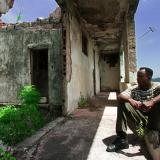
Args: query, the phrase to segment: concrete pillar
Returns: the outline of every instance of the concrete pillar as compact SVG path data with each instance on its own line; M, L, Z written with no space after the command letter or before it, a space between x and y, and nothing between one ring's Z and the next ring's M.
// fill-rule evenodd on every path
M126 16L125 18L124 25L124 29L122 34L120 54L120 74L121 78L120 83L120 91L122 91L126 89L131 83L136 82L137 68L136 50L135 35L135 25L134 20L132 16Z
M124 50L123 46L121 49L120 56L120 85L119 83L120 92L121 92L128 88L128 83L126 83L125 78L126 80L125 71L126 73L125 64Z
M125 36L125 65L125 82L130 82L128 83L135 82L136 80L137 66L136 51L135 34L135 25L133 17L127 16L126 19Z
M120 54L120 82L125 82L125 64L124 55L124 51L122 50Z

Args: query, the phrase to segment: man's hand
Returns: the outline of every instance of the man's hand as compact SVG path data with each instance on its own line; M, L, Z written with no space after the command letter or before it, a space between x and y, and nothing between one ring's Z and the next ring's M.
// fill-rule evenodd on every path
M128 101L131 105L132 106L137 109L140 109L142 107L142 103L139 101L137 101L131 98L129 98Z
M142 105L142 109L145 111L147 111L153 107L155 103L153 100L151 100L149 101L143 102Z

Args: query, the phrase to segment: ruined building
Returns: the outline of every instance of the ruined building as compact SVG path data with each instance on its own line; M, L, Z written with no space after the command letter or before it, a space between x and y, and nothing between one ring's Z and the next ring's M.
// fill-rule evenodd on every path
M124 85L135 81L137 67L136 63L135 40L135 29L134 16L139 0L133 0L57 0L57 2L62 10L57 9L55 13L50 15L48 19L43 20L39 19L35 22L9 25L0 30L0 99L0 103L18 103L17 94L20 88L26 84L33 84L37 86L41 93L42 97L45 97L45 103L50 105L53 110L57 110L64 114L71 113L76 107L81 94L86 97L94 95L101 91L118 91L122 89Z

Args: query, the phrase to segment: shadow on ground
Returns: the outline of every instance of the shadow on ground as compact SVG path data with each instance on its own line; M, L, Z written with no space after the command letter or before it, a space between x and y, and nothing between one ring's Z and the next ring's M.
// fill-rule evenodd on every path
M122 150L117 152L117 153L122 154L128 157L142 156L146 156L144 157L148 160L151 160L151 158L147 151L147 149L145 145L145 142L144 141L139 139L136 135L132 134L128 134L128 139L130 146L135 147L133 146L138 146L141 148L137 151L139 152L133 153L127 152L126 150L124 151ZM103 142L106 146L106 148L108 144L113 142L115 140L116 136L117 135L113 135L113 136L108 137L102 140Z
M37 150L35 154L34 159L39 160L69 160L87 160L88 155L95 135L101 119L103 111L103 108L100 109L95 111L91 111L88 109L81 109L77 110L73 116L69 118L68 118L60 125L47 134L39 144Z

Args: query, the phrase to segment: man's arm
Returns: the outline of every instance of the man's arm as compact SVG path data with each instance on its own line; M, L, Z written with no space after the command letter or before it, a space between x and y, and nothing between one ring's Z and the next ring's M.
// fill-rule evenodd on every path
M122 93L120 93L117 98L119 99L117 100L121 103L129 102L129 99L131 99L131 97Z
M160 95L159 95L155 97L150 101L153 101L154 105L155 104L160 102Z
M120 103L124 103L127 102L131 104L131 106L132 106L137 109L139 109L142 105L143 104L139 101L137 101L133 99L128 95L122 93L118 95L118 100Z
M154 107L155 104L160 102L160 83L155 84L157 85L155 89L155 91L157 96L156 96L152 99L148 101L143 103L144 108L148 110L153 107Z
M159 95L155 97L151 100L143 103L143 106L147 109L148 109L152 108L155 104L160 102L160 95Z

